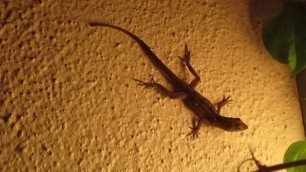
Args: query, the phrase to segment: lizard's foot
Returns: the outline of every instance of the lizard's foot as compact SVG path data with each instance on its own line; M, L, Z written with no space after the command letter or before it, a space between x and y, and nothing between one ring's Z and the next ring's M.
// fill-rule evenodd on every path
M190 132L186 135L191 137L191 139L194 139L198 137L199 133L200 124L199 122L201 121L196 122L196 120L197 119L193 118L192 124L193 125L188 127L191 129L191 132Z
M225 97L224 95L223 98L218 104L217 102L217 112L220 113L222 108L223 107L227 104L229 104L232 100L231 101L230 96Z
M150 82L146 82L136 79L133 78L134 81L138 82L138 85L144 86L145 88L156 87L158 85L153 78L152 74L151 76L150 74L151 80Z
M226 105L226 104L230 104L231 101L234 101L229 98L232 96L226 96L228 97L223 96L223 98L218 104L218 106L222 107Z
M185 43L185 53L183 57L180 57L179 55L180 60L185 63L188 64L190 63L190 51L189 51L187 46Z
M198 130L195 130L197 129L191 126L188 127L192 130L192 131L187 134L187 136L190 136L192 140L193 139L198 138L199 133Z

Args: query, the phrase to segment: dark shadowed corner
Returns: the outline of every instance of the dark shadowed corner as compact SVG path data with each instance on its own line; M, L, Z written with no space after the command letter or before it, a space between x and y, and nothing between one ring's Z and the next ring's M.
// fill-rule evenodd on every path
M283 5L289 1L287 0L272 0L268 1L264 0L250 0L249 3L249 16L251 24L253 29L252 29L256 38L255 39L255 44L258 48L262 48L263 46L261 35L261 31L264 23L266 19L276 11L281 8L282 8Z

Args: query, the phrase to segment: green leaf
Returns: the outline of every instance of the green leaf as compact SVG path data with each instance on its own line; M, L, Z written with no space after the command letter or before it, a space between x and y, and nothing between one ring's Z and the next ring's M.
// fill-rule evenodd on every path
M280 10L274 13L264 24L262 32L262 38L265 46L268 51L274 59L282 63L290 64L291 72L292 76L294 76L305 68L306 68L306 4L302 3L298 3L290 2Z
M284 157L284 162L290 162L299 160L306 159L306 141L299 141L290 145L286 151ZM287 172L306 172L306 165L304 165L302 166L293 167L288 169L287 168Z

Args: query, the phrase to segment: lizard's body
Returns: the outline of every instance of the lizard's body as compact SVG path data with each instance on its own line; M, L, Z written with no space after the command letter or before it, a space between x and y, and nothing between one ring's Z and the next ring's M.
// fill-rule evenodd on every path
M198 119L197 124L193 123L192 131L193 132L189 133L196 137L199 129L200 129L200 125L203 120L207 120L213 125L227 131L241 131L247 129L247 125L242 122L239 118L235 118L225 117L220 115L221 108L229 101L229 97L225 98L218 104L217 110L208 99L204 97L200 94L194 89L198 83L200 79L196 72L190 64L190 53L185 45L185 56L180 60L184 61L190 71L195 77L195 78L189 85L176 76L152 51L149 46L144 43L141 39L134 34L126 30L116 26L108 24L92 22L93 23L88 23L92 26L98 26L109 27L123 32L128 35L132 38L139 44L141 48L151 61L159 70L168 81L170 82L174 89L174 93L170 91L161 85L157 83L151 77L151 82L149 83L134 79L135 80L146 87L154 87L158 89L158 90L172 98L182 99L185 105L190 109L197 115Z

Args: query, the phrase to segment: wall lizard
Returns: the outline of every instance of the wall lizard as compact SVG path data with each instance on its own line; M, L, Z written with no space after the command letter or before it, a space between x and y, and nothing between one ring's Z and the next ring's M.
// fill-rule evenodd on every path
M212 125L227 131L242 131L247 129L248 127L241 119L235 118L227 117L220 115L221 109L226 104L230 101L230 97L224 97L217 105L216 109L211 102L206 98L200 94L195 90L196 85L200 82L200 78L190 63L190 52L188 49L187 45L185 45L185 55L180 58L186 65L189 70L194 76L195 78L188 84L183 81L174 74L153 52L147 44L134 34L120 27L104 23L94 22L90 22L89 25L92 26L108 27L122 32L126 34L136 41L147 56L150 60L159 70L167 80L170 82L174 89L174 91L169 90L160 84L155 82L152 76L150 82L145 82L137 79L133 79L138 82L138 84L148 88L149 87L155 88L164 94L174 99L181 99L187 107L195 113L198 119L196 120L194 119L191 128L191 132L187 135L190 135L194 138L198 136L199 130L204 120L208 121Z

